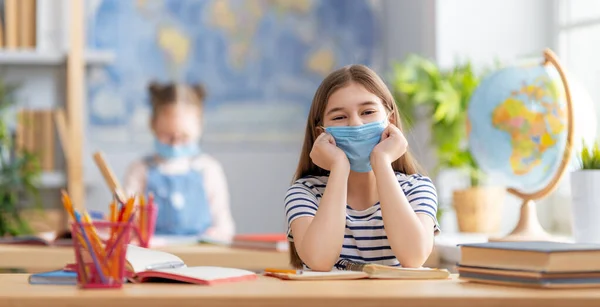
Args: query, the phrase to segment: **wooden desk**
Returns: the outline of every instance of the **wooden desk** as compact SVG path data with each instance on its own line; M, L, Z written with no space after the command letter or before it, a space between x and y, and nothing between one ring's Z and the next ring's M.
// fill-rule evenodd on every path
M268 267L284 268L289 267L289 257L287 252L261 251L238 249L212 245L181 245L175 246L158 247L155 249L162 250L177 255L189 266L197 266L206 265L229 267L235 267L258 271ZM66 263L74 263L73 249L66 247L28 246L8 245L0 245L0 269L23 269L29 272L40 272L63 267ZM424 265L430 267L439 267L439 256L437 250L434 250L428 260Z
M222 284L213 286L203 286L187 284L127 284L122 289L112 290L79 290L75 286L29 285L25 274L0 274L0 306L10 306L29 307L33 306L138 307L171 306L201 306L205 307L218 306L284 306L288 307L303 306L319 307L392 306L440 306L444 307L465 306L509 306L513 307L530 306L600 306L600 293L599 289L576 290L547 290L473 284L457 280L455 276L448 280L412 281L359 280L351 281L283 281L272 278L262 277L255 281Z
M253 270L261 270L267 267L277 267L284 268L289 266L289 257L287 252L261 251L239 249L235 249L227 247L210 245L182 245L180 246L168 246L156 248L176 255L182 259L189 266L212 266L235 267ZM67 247L26 246L8 245L0 245L0 268L15 268L24 269L30 272L49 270L63 267L65 264L74 262L74 257L73 250Z

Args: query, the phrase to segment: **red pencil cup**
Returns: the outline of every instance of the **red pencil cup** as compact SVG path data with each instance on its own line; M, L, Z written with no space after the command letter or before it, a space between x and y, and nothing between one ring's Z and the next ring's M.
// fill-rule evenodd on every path
M138 245L147 249L154 234L157 216L157 209L151 198L148 203L142 206L138 206L136 211L136 215L134 229L134 235L137 237Z
M71 224L73 245L75 255L78 286L84 289L108 289L121 288L125 280L125 273L127 245L131 237L132 223L118 222L95 221L91 223L78 223L74 222Z

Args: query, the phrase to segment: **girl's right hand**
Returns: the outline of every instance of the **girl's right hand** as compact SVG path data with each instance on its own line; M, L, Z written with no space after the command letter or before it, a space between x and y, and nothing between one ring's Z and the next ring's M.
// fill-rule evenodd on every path
M349 161L345 153L341 149L337 147L334 138L329 134L323 132L318 136L313 145L312 149L310 153L310 157L314 164L325 170L331 171L335 165L346 166L349 168Z

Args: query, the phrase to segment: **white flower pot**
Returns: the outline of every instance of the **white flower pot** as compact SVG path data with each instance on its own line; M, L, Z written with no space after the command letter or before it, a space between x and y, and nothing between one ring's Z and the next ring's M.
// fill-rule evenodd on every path
M580 170L571 173L570 179L571 183L572 207L573 214L572 229L575 242L582 243L600 243L600 170Z

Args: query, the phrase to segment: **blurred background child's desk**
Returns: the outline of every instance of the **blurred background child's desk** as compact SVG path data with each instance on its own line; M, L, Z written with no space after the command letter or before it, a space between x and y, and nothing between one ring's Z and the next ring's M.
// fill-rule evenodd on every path
M252 270L262 270L267 267L274 267L283 268L288 267L289 257L287 252L263 251L244 249L236 249L224 246L199 244L192 245L168 245L154 248L174 254L179 257L189 266L211 266L234 267ZM70 263L74 263L74 255L72 247L58 247L11 245L0 245L0 269L20 269L30 272L38 272L61 268Z
M274 278L260 277L254 281L227 283L214 286L206 286L166 283L125 284L122 289L94 291L79 290L74 286L44 285L29 285L26 274L0 274L0 306L18 306L22 307L39 306L52 307L56 306L117 307L182 306L285 306L289 307L302 306L350 307L361 306L441 306L445 307L464 306L480 306L484 303L495 306L509 305L513 307L530 306L600 306L600 292L596 289L564 290L544 290L474 284L458 281L455 276L447 280L371 280L296 282L279 280Z

